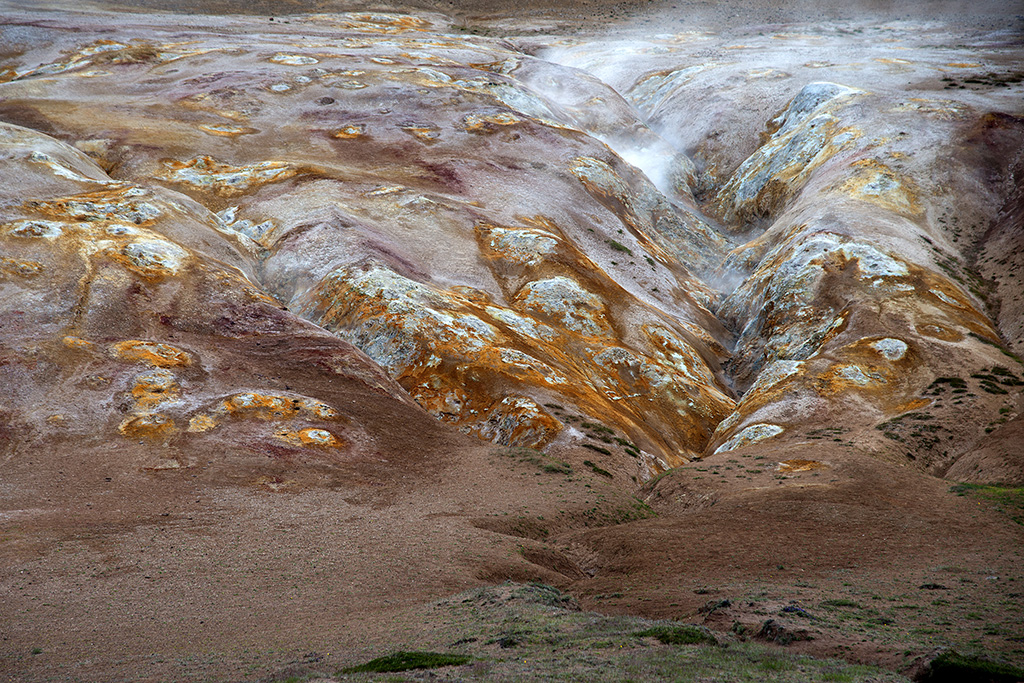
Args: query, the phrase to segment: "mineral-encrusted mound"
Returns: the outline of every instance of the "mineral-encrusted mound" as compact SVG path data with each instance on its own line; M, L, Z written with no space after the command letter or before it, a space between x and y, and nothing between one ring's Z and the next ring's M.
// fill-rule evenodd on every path
M249 437L280 451L328 459L375 438L323 399L228 377L226 353L276 346L273 363L296 364L300 347L317 346L319 372L357 377L470 434L508 446L568 445L588 438L568 414L623 434L620 446L644 477L667 467L843 420L863 448L934 472L986 477L954 465L1017 417L1022 345L1011 265L1021 212L1008 169L1021 150L1022 120L996 108L1008 100L955 97L935 77L948 67L879 57L843 82L822 80L818 61L760 70L713 55L695 59L686 43L664 35L626 44L593 42L541 45L460 33L440 15L361 13L300 16L285 25L242 18L198 19L183 29L167 14L142 22L126 18L112 38L98 13L31 24L30 14L7 17L0 108L5 164L2 216L6 416L19 434L7 451L70 435L154 445L159 466L198 464L203 444L244 423ZM906 96L892 71L914 70L920 96ZM725 96L758 106L726 105L713 117L707 108ZM715 142L725 122L737 144Z

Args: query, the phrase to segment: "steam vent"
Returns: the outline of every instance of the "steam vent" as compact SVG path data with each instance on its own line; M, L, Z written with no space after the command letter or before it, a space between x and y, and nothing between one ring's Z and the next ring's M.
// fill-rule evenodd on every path
M434 671L447 680L750 680L739 670L658 669L644 658L693 657L643 629L686 627L761 657L806 657L787 681L820 680L806 662L832 662L839 680L982 680L938 677L942 662L982 662L1014 681L1024 662L1024 21L1022 8L910 4L905 15L809 3L799 11L742 2L644 4L345 6L332 2L59 3L0 3L0 595L0 672L16 680L370 680L341 670L393 650L449 652L472 659Z

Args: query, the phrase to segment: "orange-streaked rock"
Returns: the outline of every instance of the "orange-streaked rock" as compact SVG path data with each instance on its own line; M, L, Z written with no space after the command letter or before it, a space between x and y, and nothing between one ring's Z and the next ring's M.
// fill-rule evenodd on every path
M809 54L772 69L746 60L781 40L801 51L808 37L772 33L728 48L730 57L679 66L689 41L652 35L637 45L561 42L551 50L521 50L513 43L454 35L434 19L383 13L304 16L300 25L260 25L258 45L239 26L218 32L201 22L169 37L145 26L121 40L55 23L4 68L2 112L49 129L78 150L23 128L5 126L0 143L24 172L18 205L2 215L0 277L15 293L12 329L47 329L32 353L73 353L90 386L120 392L117 421L159 410L177 424L168 449L196 440L221 440L245 422L273 448L300 447L274 430L326 429L345 409L313 393L288 391L266 375L226 383L213 381L209 344L176 335L210 335L254 345L270 330L294 329L290 310L360 348L424 408L459 430L509 445L566 446L586 441L573 419L608 426L654 470L704 455L787 443L842 408L859 430L919 410L949 410L926 395L948 368L996 368L1002 343L986 285L974 275L963 243L984 238L983 219L994 216L995 187L970 149L1004 149L1017 130L1011 118L981 115L952 93L897 98L874 84L931 65L874 54L858 63L864 73L842 72ZM916 462L921 467L943 468L973 444L969 438ZM995 391L962 408L977 420L1002 405ZM43 291L76 304L55 316ZM356 444L357 425L347 423L338 438ZM108 99L103 89L132 91L132 98ZM758 105L721 108L734 96ZM895 445L872 445L887 458ZM88 100L88 112L66 106Z
M129 362L142 362L161 368L191 365L192 359L188 353L172 345L139 340L129 340L115 343L110 346L110 351L113 356Z

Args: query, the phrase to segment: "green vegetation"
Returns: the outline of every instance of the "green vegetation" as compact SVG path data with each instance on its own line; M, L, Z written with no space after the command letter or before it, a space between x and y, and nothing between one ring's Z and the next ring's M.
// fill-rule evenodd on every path
M807 438L813 440L819 440L828 438L837 441L841 441L841 439L835 438L850 430L848 428L842 427L826 427L824 428L808 430L807 434Z
M1007 386L1011 387L1024 386L1024 382L1006 368L1001 366L995 366L988 372L984 368L980 371L971 375L971 377L979 380L980 386L985 392L996 394L1006 394L1010 393L1003 387Z
M677 471L676 468L671 468L660 473L655 476L645 484L644 488L648 491L652 491L657 484L663 479L673 473Z
M988 345L992 346L1008 357L1023 365L1024 365L1024 361L1017 355L1010 351L1000 344L973 332L968 332L969 336Z
M471 26L462 24L464 25L455 25L451 28L458 33L463 33L472 35L493 37L502 35L500 31L490 27L478 26Z
M939 396L945 392L947 383L954 394L962 394L967 392L967 384L964 379L956 377L937 377L922 394L924 396Z
M635 520L656 517L657 513L646 503L634 497L632 502L629 506L618 509L615 519L615 523L624 523Z
M1024 525L1024 487L1008 487L967 483L960 483L950 487L950 492L955 493L960 496L965 496L969 495L980 498L992 504L996 509L1010 517L1016 523Z
M611 455L611 451L605 448L592 444L587 443L583 443L582 446L600 453L607 455Z
M579 608L572 597L556 588L539 582L534 581L519 587L513 594L515 598L547 606L574 609Z
M615 240L607 240L608 245L614 250L626 253L633 256L633 252L629 248Z
M967 656L951 650L943 653L931 662L928 673L918 680L928 683L958 683L962 681L984 681L988 683L1013 683L1024 679L1024 668L976 656Z
M933 450L943 442L943 437L938 434L947 430L941 425L925 424L935 418L932 414L920 412L909 412L890 419L874 427L882 432L886 438L913 446L917 452ZM939 378L932 386L939 386L941 391L941 381L952 383L964 381L957 378ZM913 459L917 457L914 453L907 453L908 458Z
M571 474L572 470L569 464L551 457L538 449L523 447L507 447L496 449L496 454L515 459L522 463L533 465L545 473L566 474Z
M673 625L671 626L656 626L633 634L637 637L653 637L665 644L674 645L693 645L704 644L717 645L717 639L705 628L692 625Z
M338 676L343 680L408 680L430 677L429 673L397 675L391 672L469 664L472 668L451 671L447 677L472 680L583 680L598 683L663 680L684 683L715 681L795 683L847 682L852 683L894 683L907 680L895 672L869 666L853 665L837 659L820 659L768 644L726 634L717 636L701 626L671 621L652 621L631 615L607 616L581 610L575 600L557 589L540 583L507 583L470 590L437 603L432 614L437 629L428 642L415 646L442 652L400 652L343 670ZM597 601L626 599L628 591L591 596ZM447 678L439 671L437 679Z
M970 375L970 381L977 381L977 388L986 393L996 395L1010 395L1015 392L1015 387L1024 387L1024 380L1005 367L996 365L990 369L982 368ZM939 397L943 395L949 385L952 389L953 405L960 405L964 399L977 396L969 391L968 380L954 377L938 377L922 395L928 397ZM894 430L888 428L897 420L909 417L916 419L927 419L918 416L924 414L916 413L909 413L877 427L879 429L886 429L886 437L902 441ZM990 433L1009 419L1007 415L1012 411L1004 405L999 411L1004 417L988 425L985 429L985 433ZM939 431L939 428L919 427L917 431ZM924 448L931 448L936 443L923 443ZM941 398L935 404L940 405ZM934 437L925 441L934 441Z
M594 431L595 433L611 435L615 433L614 430L602 424L589 422L582 422L581 427Z
M361 665L344 669L340 673L385 672L395 672L419 669L427 669L448 666L460 666L470 661L470 657L463 655L454 655L431 652L400 652L378 658Z
M589 460L584 460L583 464L588 467L596 474L609 478L613 478L612 473L602 468Z

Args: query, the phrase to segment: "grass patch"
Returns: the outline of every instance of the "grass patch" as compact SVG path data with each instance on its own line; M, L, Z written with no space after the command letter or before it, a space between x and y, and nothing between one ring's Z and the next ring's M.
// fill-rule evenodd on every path
M589 422L582 422L581 427L592 430L597 433L611 435L615 433L614 430L602 424Z
M573 607L578 608L573 598L554 587L538 582L531 582L520 587L512 593L515 598L525 602L552 607Z
M609 478L613 478L612 473L602 468L589 460L584 460L583 464L588 467L596 474Z
M632 250L619 242L615 240L607 240L607 244L613 249L620 252L626 253L632 256L633 254Z
M1016 523L1024 525L1024 487L1008 487L967 483L960 483L950 487L950 492L963 496L971 495L981 498L994 505L996 509L1010 517Z
M991 394L998 394L1005 395L1009 393L1007 390L993 383L988 381L982 380L980 383L980 388L984 391Z
M657 513L646 503L634 497L632 503L628 506L620 508L610 519L615 523L624 523L640 519L645 519L657 516Z
M946 651L931 662L928 673L918 680L929 683L958 683L962 681L982 681L994 683L1012 683L1024 679L1024 668L1016 667L1005 663L974 656L963 655L954 651Z
M427 669L448 666L460 666L470 661L470 656L454 655L431 652L411 652L401 651L393 654L378 658L357 666L344 669L340 672L344 674L369 672L373 673L396 672L420 669Z
M551 457L545 453L534 448L520 447L509 447L497 449L497 454L515 459L520 462L532 465L545 473L566 474L571 474L572 470L569 464Z
M611 455L611 451L603 447L588 443L583 443L582 446L603 454L607 455Z
M693 645L702 644L717 645L717 640L707 629L692 625L675 625L673 626L657 626L632 634L637 637L652 637L664 644L673 645Z
M788 651L775 644L729 639L728 646L712 646L702 626L666 620L654 622L628 615L608 616L582 610L555 589L546 586L508 583L473 589L439 603L442 614L432 614L431 619L442 618L448 627L435 645L421 645L472 656L470 668L449 670L448 678L506 681L574 680L592 683L621 683L625 681L670 681L677 683L711 681L759 683L819 683L825 681L857 683L907 683L907 679L894 672L832 659L819 659ZM630 593L617 592L594 595L589 599L610 608ZM370 674L376 680L390 680L411 674Z
M664 471L655 476L649 481L645 484L644 488L648 491L652 491L657 484L663 479L675 470L675 468L671 468Z

